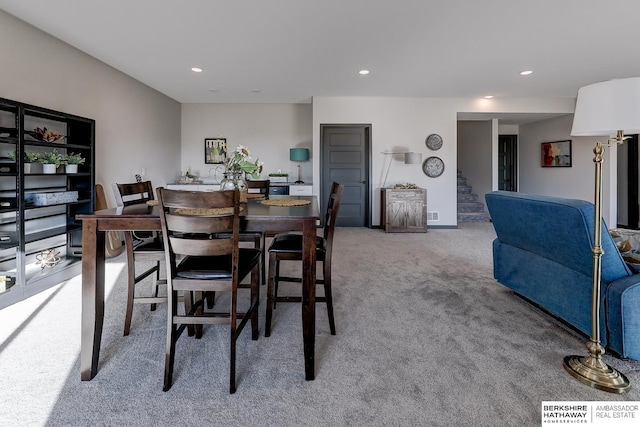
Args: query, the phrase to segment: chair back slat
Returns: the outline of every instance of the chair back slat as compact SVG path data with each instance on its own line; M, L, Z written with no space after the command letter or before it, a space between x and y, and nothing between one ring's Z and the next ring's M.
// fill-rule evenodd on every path
M145 182L125 183L113 183L112 186L117 207L127 206L137 204L146 203L147 201L154 200L154 195L152 185L150 181L143 181Z
M209 192L195 191L175 190L163 189L164 198L163 199L163 204L166 208L177 209L181 208L188 209L232 208L234 207L234 191L217 191Z
M174 232L183 233L203 233L207 234L220 233L229 233L233 232L234 220L233 211L230 215L218 216L216 217L210 216L184 215L167 212L166 214L167 227ZM211 218L217 219L213 222Z
M192 237L186 238L178 236L169 237L172 250L176 254L188 256L215 256L228 255L232 254L234 247L232 238L208 239L204 238L200 239L196 239Z
M270 187L270 180L246 180L246 185L248 189L258 189L260 194L264 195L265 199L269 199Z

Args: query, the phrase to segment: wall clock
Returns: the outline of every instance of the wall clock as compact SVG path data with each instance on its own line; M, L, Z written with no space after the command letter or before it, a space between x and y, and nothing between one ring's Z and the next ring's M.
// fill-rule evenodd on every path
M433 156L427 158L422 165L423 172L429 177L437 177L441 175L444 171L444 162L438 157Z
M442 147L443 141L440 135L436 134L432 134L427 137L426 141L426 145L429 149L434 150L434 151L439 149Z

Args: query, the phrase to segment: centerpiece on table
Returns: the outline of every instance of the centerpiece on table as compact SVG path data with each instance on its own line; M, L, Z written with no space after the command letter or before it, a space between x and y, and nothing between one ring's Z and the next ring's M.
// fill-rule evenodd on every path
M248 149L240 144L227 158L224 163L225 167L224 177L221 183L221 190L226 190L241 189L241 199L243 193L246 199L246 188L245 176L250 176L253 178L258 178L262 172L263 168L263 163L259 159L253 160Z

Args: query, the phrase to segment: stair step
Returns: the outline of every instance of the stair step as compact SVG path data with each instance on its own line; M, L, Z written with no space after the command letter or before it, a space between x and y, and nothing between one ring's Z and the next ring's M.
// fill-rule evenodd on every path
M462 177L458 177L457 180L457 185L460 186L466 186L467 184L467 179Z
M478 212L474 213L458 213L457 218L459 222L489 222L490 218L489 214L485 212Z
M457 207L457 211L460 213L470 213L479 212L483 213L485 212L484 208L484 204L479 202L464 202L462 203L458 202Z
M457 196L457 202L460 203L473 202L477 202L478 200L478 196L477 194L469 193L458 193Z
M470 186L458 186L457 189L457 193L460 194L467 194L471 193L472 189L472 187Z

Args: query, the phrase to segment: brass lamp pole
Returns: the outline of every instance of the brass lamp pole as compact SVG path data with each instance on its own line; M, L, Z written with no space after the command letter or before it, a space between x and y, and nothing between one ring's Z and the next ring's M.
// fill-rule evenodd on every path
M595 178L594 241L592 250L593 256L592 285L592 315L590 340L586 345L589 353L586 357L568 356L564 358L564 368L575 378L585 384L604 391L615 393L622 393L630 390L630 383L624 375L606 364L601 357L606 353L600 339L601 259L603 254L602 245L602 164L605 147L624 142L624 133L640 133L640 78L629 78L597 83L579 89L571 136L588 136L617 135L603 144L598 141L594 149Z

